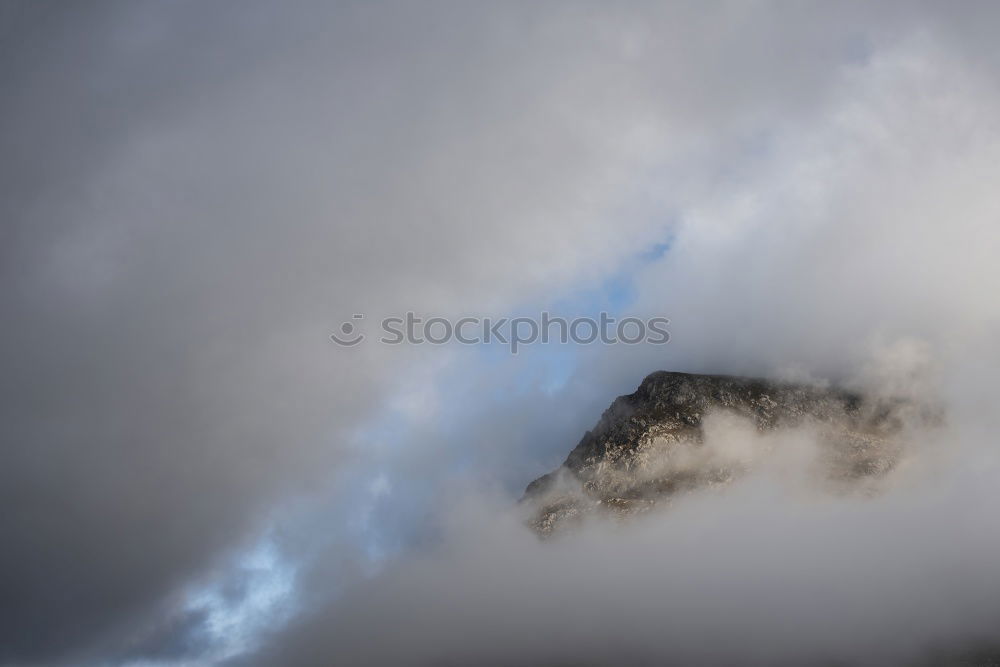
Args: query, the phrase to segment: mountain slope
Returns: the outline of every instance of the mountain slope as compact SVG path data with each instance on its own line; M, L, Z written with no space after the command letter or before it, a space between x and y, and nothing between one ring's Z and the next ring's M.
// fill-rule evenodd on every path
M898 435L903 431L904 417L912 407L906 401L870 397L841 389L739 377L658 371L645 378L635 393L617 398L558 469L529 483L522 501L532 509L532 526L544 536L590 515L607 514L626 516L648 510L683 492L715 487L730 482L777 448L776 433L795 433L816 446L814 466L826 483L853 486L881 479L893 469L902 453Z

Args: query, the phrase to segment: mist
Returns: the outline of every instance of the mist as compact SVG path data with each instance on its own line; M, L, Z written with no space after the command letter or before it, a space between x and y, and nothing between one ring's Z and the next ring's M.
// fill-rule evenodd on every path
M996 412L1000 207L993 191L1000 158L1000 59L994 44L999 10L991 3L744 3L506 4L101 2L78 8L10 0L0 3L0 282L3 438L0 447L0 664L20 665L911 664L996 649L1000 624ZM808 429L761 436L719 414L710 423L707 454L739 462L748 472L723 488L689 494L635 522L594 522L558 539L538 540L517 501L530 481L556 468L610 402L658 369L757 376L844 387L933 406L942 423L907 429L899 466L871 489L830 488ZM599 313L671 319L667 345L527 345L515 355L491 346L336 346L329 337L347 321L372 328L385 315L510 317L544 310L569 318Z

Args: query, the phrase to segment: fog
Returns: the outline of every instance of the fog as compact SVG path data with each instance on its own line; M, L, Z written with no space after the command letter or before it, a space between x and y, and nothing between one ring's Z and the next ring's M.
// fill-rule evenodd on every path
M3 440L0 446L0 663L13 665L601 664L903 663L1000 642L996 456L999 213L994 181L1000 160L1000 60L994 45L998 10L992 3L752 3L504 4L103 2L77 8L11 0L0 4L0 282ZM692 494L633 525L597 523L563 539L540 541L524 527L517 503L526 483L557 466L613 399L658 369L755 375L841 385L940 405L945 425L909 434L904 464L871 493L833 491L817 481L809 433L784 433L762 448L738 425L714 424L718 451L753 461L748 474L724 490ZM328 336L357 312L369 323L408 311L444 317L534 313L544 309L569 318L606 309L623 316L671 318L668 345L528 346L516 356L489 347L334 345Z
M995 418L958 408L943 423L909 412L896 465L886 477L845 482L835 479L818 431L808 425L762 433L744 419L722 412L706 417L704 443L696 449L675 451L660 466L733 465L742 471L731 484L688 492L628 520L593 514L581 524L541 540L527 521L537 505L512 505L508 496L445 481L435 516L436 537L312 608L265 650L235 665L355 663L426 665L479 663L488 665L773 664L978 664L996 650L1000 620L999 536L993 527L1000 500L996 487ZM964 398L911 380L928 372L926 362L909 341L871 358L864 366L880 382L861 385L876 393L904 385L911 399L925 405L955 405Z
M991 516L996 507L995 470L971 472L939 460L932 470L878 495L818 495L805 465L789 455L724 490L691 495L630 525L590 525L576 534L542 542L500 504L479 504L462 497L442 542L387 568L379 576L343 594L331 606L300 625L254 664L294 663L461 664L473 661L486 665L585 664L908 664L994 644L1000 613L996 568L998 540ZM791 452L807 442L789 440L783 444Z

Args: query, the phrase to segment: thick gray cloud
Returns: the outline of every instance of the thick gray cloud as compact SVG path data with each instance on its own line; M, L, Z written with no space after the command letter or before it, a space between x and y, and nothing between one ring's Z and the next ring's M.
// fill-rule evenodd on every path
M3 129L5 150L3 344L5 360L3 489L5 496L2 617L4 658L43 658L84 647L135 623L249 531L274 500L324 480L345 456L341 434L377 405L380 382L405 368L405 360L382 361L377 350L353 354L334 348L325 337L349 313L391 308L443 308L455 302L482 303L576 275L581 260L608 253L610 231L597 223L609 168L630 156L590 145L594 129L552 123L572 103L546 91L550 76L498 78L509 64L523 71L531 59L500 36L475 36L492 27L488 16L458 17L454 27L416 9L303 8L291 13L269 6L110 5L88 13L15 4L5 10L7 100ZM549 263L551 239L526 233L546 216L571 221L582 242ZM589 88L576 101L587 109Z
M514 487L552 463L607 400L656 367L853 374L879 335L928 340L950 383L979 389L975 352L995 332L990 185L997 142L995 86L1000 68L991 45L995 7L965 2L945 12L931 5L673 4L668 6L403 4L107 3L86 8L8 1L0 11L0 159L2 420L0 595L0 662L44 663L188 654L200 646L197 618L175 617L190 587L218 568L288 502L346 487L354 470L386 472L398 498L410 487L432 495L448 470ZM337 349L325 337L353 312L498 313L594 287L669 233L675 240L667 256L635 273L637 306L675 319L671 350L587 349L574 381L554 393L522 388L534 358L498 364L443 350ZM314 571L311 582L354 557L315 537L338 532L338 519L307 514L284 535ZM362 434L395 409L406 416L405 447L373 453ZM386 511L375 518L405 534L410 517ZM458 411L451 433L434 422Z

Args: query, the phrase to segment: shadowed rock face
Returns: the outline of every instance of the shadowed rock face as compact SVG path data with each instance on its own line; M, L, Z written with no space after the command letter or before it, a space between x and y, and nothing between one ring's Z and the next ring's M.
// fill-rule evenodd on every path
M870 482L884 476L895 466L901 452L898 440L907 403L898 400L874 399L840 389L728 376L691 374L661 371L647 376L635 393L617 398L557 470L528 484L523 502L532 506L532 525L543 536L591 514L630 515L648 510L680 493L726 484L747 469L746 457L719 454L705 445L706 426L721 418L740 424L749 438L785 429L808 429L819 448L820 468L828 481L848 485Z

